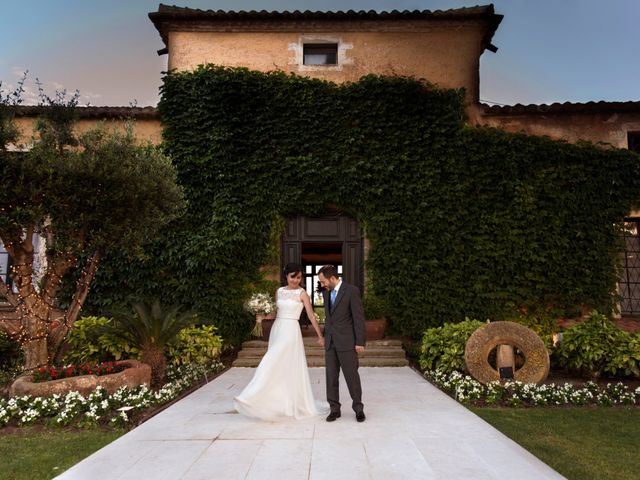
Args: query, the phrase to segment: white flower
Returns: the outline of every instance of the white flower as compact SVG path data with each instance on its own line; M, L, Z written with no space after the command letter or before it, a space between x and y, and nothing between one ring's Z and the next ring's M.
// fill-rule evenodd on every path
M269 314L275 311L276 307L275 303L272 297L267 293L254 293L248 301L246 302L245 307L249 312L255 315L258 314Z

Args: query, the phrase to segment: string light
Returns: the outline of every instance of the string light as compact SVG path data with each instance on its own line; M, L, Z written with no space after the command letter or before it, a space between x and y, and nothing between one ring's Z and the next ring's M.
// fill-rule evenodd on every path
M20 325L12 335L16 338L24 352L29 355L28 345L37 342L45 342L49 339L54 329L63 328L62 339L70 329L81 309L93 279L98 269L101 253L97 251L89 257L77 283L71 306L60 316L53 317L55 295L65 274L72 266L77 264L78 258L70 251L56 251L55 256L47 253L47 269L42 290L39 292L34 288L33 279L34 272L32 259L34 254L32 243L33 227L26 232L24 241L15 246L15 242L10 241L4 242L5 249L14 260L19 257L23 260L13 264L10 270L18 292L12 292L4 282L0 280L0 285L3 285L8 297L17 296L14 307L20 318ZM40 367L50 365L52 361L47 343L43 346L47 352L46 364L41 359L36 366L30 365L26 370L31 371ZM81 252L86 250L81 244Z

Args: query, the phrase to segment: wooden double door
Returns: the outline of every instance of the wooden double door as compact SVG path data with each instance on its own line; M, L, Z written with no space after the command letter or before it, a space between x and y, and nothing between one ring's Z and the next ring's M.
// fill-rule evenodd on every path
M314 306L318 306L320 298L317 293L317 270L324 265L331 264L336 266L344 281L358 287L362 295L364 291L364 270L363 237L357 221L347 216L340 214L329 214L318 217L297 216L287 219L285 231L282 240L281 263L281 272L286 264L291 262L301 264L304 273L306 290L314 301ZM281 273L283 282L285 276Z

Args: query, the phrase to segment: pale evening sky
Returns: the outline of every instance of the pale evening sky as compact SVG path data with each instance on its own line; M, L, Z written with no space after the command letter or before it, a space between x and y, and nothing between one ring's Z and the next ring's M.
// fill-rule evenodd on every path
M486 51L481 58L481 100L505 104L534 103L640 100L640 63L636 59L640 43L640 0L494 0L496 12L505 16L492 41L499 49L497 53ZM101 105L128 105L135 101L140 106L155 105L167 56L158 56L156 51L165 46L146 14L156 10L160 2L148 0L0 0L0 77L3 91L15 85L24 70L30 70L25 103L37 102L34 80L38 76L50 95L57 89L80 90L82 104ZM165 0L166 4L213 10L387 10L435 10L487 4L491 2L449 0L304 0L256 0Z

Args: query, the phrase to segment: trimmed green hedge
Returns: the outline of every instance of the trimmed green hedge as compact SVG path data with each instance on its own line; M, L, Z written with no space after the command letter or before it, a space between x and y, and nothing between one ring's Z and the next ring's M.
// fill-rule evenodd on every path
M123 292L162 295L199 310L202 317L214 320L225 340L238 341L250 331L251 319L240 310L249 283L259 280L258 267L267 260L272 239L285 215L321 213L327 206L337 207L360 221L371 243L367 267L371 291L388 305L391 331L419 338L425 328L466 318L509 319L520 310L569 313L583 305L610 311L621 245L619 227L640 192L640 160L633 152L584 144L575 145L487 128L464 127L463 91L438 89L412 78L367 76L355 83L337 84L277 72L267 73L208 65L189 72L173 72L165 76L159 110L162 116L164 147L176 165L189 202L189 212L149 246L145 259L107 258L90 299L95 309L123 299Z

